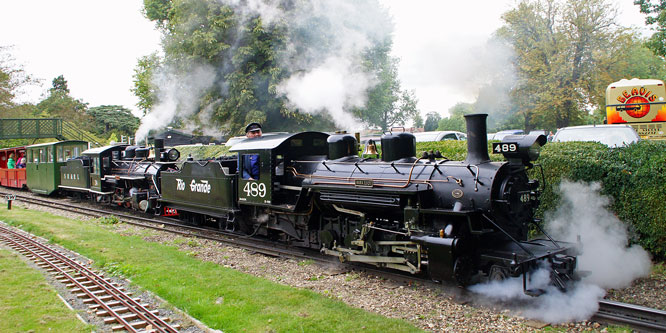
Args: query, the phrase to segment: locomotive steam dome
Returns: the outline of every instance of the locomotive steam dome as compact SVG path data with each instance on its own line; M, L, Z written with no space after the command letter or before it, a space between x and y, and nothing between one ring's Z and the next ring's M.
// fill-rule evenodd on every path
M399 133L387 133L381 136L382 161L388 162L398 160L404 158L414 157L416 154L416 140L413 134L405 132Z
M332 160L337 159L348 156L355 156L358 152L358 145L357 141L355 137L349 134L342 133L340 134L334 134L328 137L327 141L328 147L328 159Z

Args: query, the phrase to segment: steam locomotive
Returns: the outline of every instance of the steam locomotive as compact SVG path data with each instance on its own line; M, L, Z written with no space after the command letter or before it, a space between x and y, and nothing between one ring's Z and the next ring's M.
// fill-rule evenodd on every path
M453 280L462 285L470 284L474 276L484 275L495 280L522 276L525 293L535 295L542 291L529 289L528 274L544 264L550 267L552 283L564 291L575 277L577 245L549 239L528 239L529 224L535 225L534 211L539 204L539 182L528 177L527 171L538 157L540 147L548 141L544 135L513 135L494 145L492 151L505 154L506 162L491 162L487 151L486 114L466 115L468 154L466 161L452 161L434 153L425 153L417 158L414 137L411 133L388 133L381 137L381 153L372 158L358 157L358 142L352 135L309 132L268 136L240 141L229 150L237 156L200 161L177 162L180 154L174 149L166 149L157 140L151 159L149 149L135 146L113 146L91 149L61 167L60 191L84 193L99 202L108 202L168 216L178 216L188 223L213 224L221 228L255 236L262 236L338 257L343 262L359 262L413 273L425 273L435 280ZM258 160L260 172L257 177L245 179L241 171L247 154Z

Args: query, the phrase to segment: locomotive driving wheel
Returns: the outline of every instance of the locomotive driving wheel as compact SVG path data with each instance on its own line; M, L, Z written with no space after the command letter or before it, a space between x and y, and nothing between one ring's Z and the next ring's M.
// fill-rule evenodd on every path
M460 286L465 286L469 285L471 280L472 274L473 263L471 258L467 256L461 256L456 259L454 264L453 271L455 279Z
M498 265L493 265L490 269L488 276L488 280L491 281L501 281L507 279L509 276L509 271L506 267Z

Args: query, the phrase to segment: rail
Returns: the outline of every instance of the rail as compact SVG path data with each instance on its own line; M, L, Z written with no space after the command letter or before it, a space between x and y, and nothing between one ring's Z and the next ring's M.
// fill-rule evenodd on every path
M266 255L280 257L288 257L302 260L309 259L325 264L332 264L336 262L335 257L321 256L304 249L298 250L287 247L281 247L274 243L253 241L237 234L206 228L180 224L176 222L168 222L172 219L154 218L146 218L117 213L98 209L84 208L79 205L72 205L60 202L55 203L45 200L17 195L16 200L39 205L44 205L63 210L72 211L92 216L106 216L112 214L125 223L190 237L197 237L235 246ZM599 305L599 310L591 319L599 322L626 325L641 331L655 331L662 332L666 331L666 311L635 305L607 300L600 300ZM428 280L415 276L398 273L387 272L363 265L353 264L345 264L348 266L397 281L401 280L409 282L417 281L428 284Z
M613 323L624 324L641 331L651 331L666 332L666 311L630 304L606 300L599 301L599 310L592 318L601 321L608 321Z
M97 312L97 316L108 316L112 318L105 320L106 324L120 323L112 328L113 332L122 329L132 332L139 332L139 329L150 329L157 332L177 332L178 325L170 325L167 318L159 317L159 312L149 310L145 304L140 304L141 300L134 298L121 287L55 249L23 234L6 227L0 226L0 240L13 249L34 261L39 266L56 275L56 279L62 282L86 304L94 303L89 309L94 310L103 309Z

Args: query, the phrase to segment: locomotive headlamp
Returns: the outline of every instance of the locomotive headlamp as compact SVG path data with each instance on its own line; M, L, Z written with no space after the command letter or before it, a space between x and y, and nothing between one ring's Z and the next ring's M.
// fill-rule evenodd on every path
M501 143L493 143L493 153L502 153L509 162L518 162L527 165L529 165L531 161L535 161L539 156L541 147L547 143L547 137L542 134L530 134L526 135L510 135L505 137Z
M167 154L169 161L177 161L180 156L180 154L178 150L174 148L172 148L168 150Z

